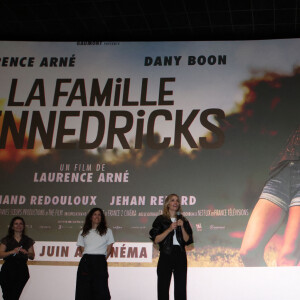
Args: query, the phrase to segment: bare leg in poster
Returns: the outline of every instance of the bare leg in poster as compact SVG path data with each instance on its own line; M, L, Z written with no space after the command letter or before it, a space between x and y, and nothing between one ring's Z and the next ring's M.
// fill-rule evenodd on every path
M292 206L289 210L289 215L288 220L285 231L283 247L282 247L277 260L277 266L295 266L299 263L300 253L300 206Z
M247 226L240 251L241 258L245 266L253 267L258 266L266 266L264 258L264 253L265 247L269 241L276 232L282 223L286 215L285 211L281 208L275 204L269 201L264 199L260 199L256 205L252 213Z

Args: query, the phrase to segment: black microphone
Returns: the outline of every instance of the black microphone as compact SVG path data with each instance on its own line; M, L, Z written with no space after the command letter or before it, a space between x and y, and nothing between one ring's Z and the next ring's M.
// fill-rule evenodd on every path
M177 221L180 220L182 220L182 216L180 212L181 211L177 211L176 213L176 217ZM177 226L178 232L182 231L181 230L181 226Z
M177 220L183 219L182 218L182 216L179 210L178 212L177 210L176 215Z

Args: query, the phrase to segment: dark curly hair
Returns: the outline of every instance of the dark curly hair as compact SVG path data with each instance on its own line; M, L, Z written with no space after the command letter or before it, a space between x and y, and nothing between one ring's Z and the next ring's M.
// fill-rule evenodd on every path
M101 220L99 224L96 229L97 231L101 236L107 233L107 226L106 219L104 213L102 209L96 207L96 208L91 209L86 216L84 225L83 226L82 236L86 236L89 232L89 231L92 227L92 218L93 214L97 211L99 211L101 216Z

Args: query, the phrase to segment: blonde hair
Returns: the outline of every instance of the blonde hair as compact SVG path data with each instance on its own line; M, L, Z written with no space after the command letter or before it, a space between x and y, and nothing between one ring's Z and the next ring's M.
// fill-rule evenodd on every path
M164 202L163 211L163 215L168 217L169 219L170 217L169 208L168 206L172 197L175 196L178 198L179 202L179 206L178 210L181 214L182 212L182 210L179 196L177 194L173 193L171 194L170 194L165 198Z

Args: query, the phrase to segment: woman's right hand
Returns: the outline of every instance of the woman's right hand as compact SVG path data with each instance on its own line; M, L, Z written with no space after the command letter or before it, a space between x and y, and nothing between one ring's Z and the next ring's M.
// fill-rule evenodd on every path
M177 226L177 222L173 222L164 232L156 236L154 242L157 244L161 242L162 240L166 238L168 234L169 234L174 230L176 229L178 225Z
M18 247L12 250L6 252L6 250L7 248L5 244L0 244L0 258L4 258L10 256L10 255L14 255L19 252L20 248L21 247Z
M172 222L169 228L169 230L170 232L176 229L178 225L177 222Z
M18 247L10 251L11 254L16 254L20 252L21 247Z

